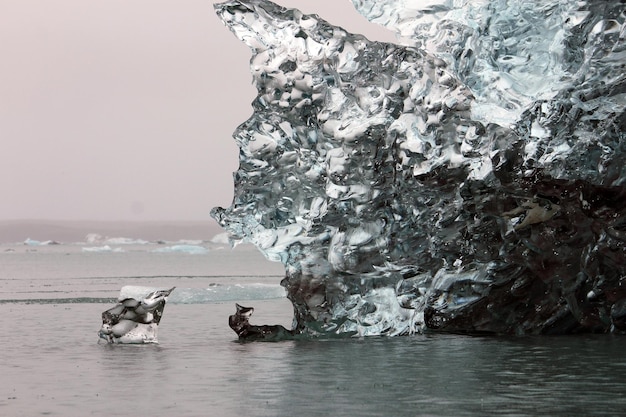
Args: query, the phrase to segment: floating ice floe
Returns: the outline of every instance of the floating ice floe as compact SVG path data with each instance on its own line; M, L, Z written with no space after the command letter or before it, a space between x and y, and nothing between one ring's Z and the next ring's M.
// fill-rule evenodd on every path
M156 249L152 252L159 253L183 253L195 255L205 254L209 252L207 248L197 245L181 244L179 245L174 245Z
M118 248L112 248L111 246L107 245L102 245L104 246L90 247L83 247L82 250L84 252L101 253L112 252L117 253L121 253L125 251L121 248L117 247Z
M36 240L29 238L28 238L24 241L24 245L31 246L41 246L56 245L61 244L57 241L51 240L42 241Z
M158 343L158 326L162 317L167 298L176 287L166 290L157 290L136 298L120 296L118 304L114 307L102 313L102 326L98 334L100 339L109 343L132 344Z
M101 235L97 233L90 233L85 236L85 241L90 244L97 244L120 245L145 245L151 242L141 239L130 238L124 237L109 237Z
M115 245L145 245L149 243L148 241L142 239L138 239L122 237L112 237L114 238L109 238L105 239L104 243Z

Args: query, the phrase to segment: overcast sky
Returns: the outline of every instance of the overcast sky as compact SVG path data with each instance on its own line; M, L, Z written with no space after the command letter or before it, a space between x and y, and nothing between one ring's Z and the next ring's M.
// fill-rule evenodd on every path
M248 68L250 53L246 46L237 40L215 15L211 0L14 0L0 3L0 220L25 219L92 220L207 220L212 206L229 206L232 199L232 172L237 169L237 149L231 136L236 126L248 118L255 93ZM370 39L393 40L392 35L368 22L353 9L350 0L280 0L279 4L319 15L354 32L365 33Z

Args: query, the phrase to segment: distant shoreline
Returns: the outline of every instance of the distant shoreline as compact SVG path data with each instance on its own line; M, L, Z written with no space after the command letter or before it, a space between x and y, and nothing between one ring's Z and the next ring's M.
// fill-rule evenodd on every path
M22 242L29 238L41 241L53 240L60 242L77 242L84 241L87 235L94 233L107 237L122 237L152 241L163 240L180 240L184 239L203 240L210 240L213 236L224 232L213 219L209 218L205 221L97 221L79 220L75 221L67 220L0 220L0 243L9 243Z

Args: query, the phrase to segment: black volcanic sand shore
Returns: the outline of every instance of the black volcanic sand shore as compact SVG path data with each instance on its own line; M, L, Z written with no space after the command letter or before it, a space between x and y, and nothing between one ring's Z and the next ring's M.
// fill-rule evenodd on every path
M22 242L28 238L41 241L51 240L65 243L84 241L87 235L93 233L99 234L105 237L121 237L151 241L162 240L174 241L183 239L202 240L209 240L215 235L224 232L212 219L207 217L207 222L186 222L164 221L137 222L71 221L41 220L20 220L0 221L0 243L11 243Z

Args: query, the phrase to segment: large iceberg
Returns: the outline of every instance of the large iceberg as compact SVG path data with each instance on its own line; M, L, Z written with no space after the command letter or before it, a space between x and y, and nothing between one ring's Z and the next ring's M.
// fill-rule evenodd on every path
M215 6L220 19L252 50L251 69L259 96L252 102L254 114L236 129L234 137L240 149L240 166L235 175L235 196L231 207L213 209L212 216L229 232L233 242L252 242L270 259L284 263L287 274L282 282L294 307L294 333L306 335L399 335L428 330L475 333L532 334L626 331L626 19L624 2L603 0L573 1L352 0L359 11L371 20L396 30L405 45L373 42L312 16L262 0L227 1Z

